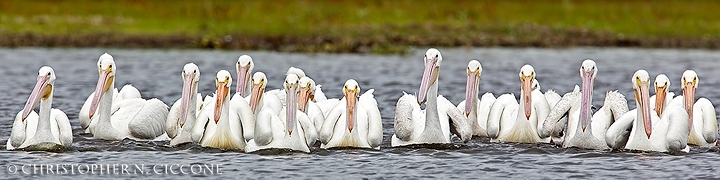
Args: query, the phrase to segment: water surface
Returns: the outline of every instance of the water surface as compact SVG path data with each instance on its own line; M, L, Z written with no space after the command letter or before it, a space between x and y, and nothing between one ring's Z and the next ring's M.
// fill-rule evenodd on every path
M395 102L404 92L413 93L418 92L423 66L422 57L426 49L418 49L406 55L312 54L294 54L271 52L184 50L67 49L23 48L19 49L0 49L0 130L0 143L6 144L15 114L21 110L34 85L38 69L44 65L53 66L57 76L53 107L63 110L71 120L75 136L73 149L66 153L0 151L0 174L8 174L7 167L28 164L143 164L147 166L159 164L222 164L222 174L191 175L198 176L241 178L328 178L384 178L388 179L423 178L478 178L485 179L529 177L533 179L548 178L637 178L716 178L720 157L717 148L694 148L686 154L640 153L563 149L547 144L507 144L489 143L487 139L477 138L468 143L442 148L391 148L389 138L393 134L392 124ZM234 63L241 54L251 54L255 62L255 71L264 71L268 77L268 90L281 87L286 70L292 66L301 68L321 86L328 97L339 98L344 81L352 77L359 82L361 91L374 88L383 119L384 139L381 150L324 150L317 148L310 154L288 152L271 155L248 154L187 145L175 148L167 147L166 142L108 141L93 139L82 131L77 120L77 115L84 101L94 89L98 74L96 65L98 57L107 51L115 57L117 67L116 88L128 83L137 87L145 98L157 98L169 104L180 98L182 84L180 73L185 63L194 62L201 68L200 91L204 95L214 92L214 76L218 70L225 69L234 73ZM465 69L469 59L477 59L484 65L479 91L498 94L511 93L519 94L519 68L526 63L534 66L543 91L553 89L561 93L571 91L574 85L579 83L579 65L585 57L595 59L599 70L595 84L594 104L600 107L605 91L618 90L627 96L630 108L635 107L630 78L635 70L645 68L652 77L663 72L672 80L671 92L680 93L680 76L685 69L695 69L701 79L695 97L708 97L716 106L720 95L720 52L701 50L575 48L571 49L532 49L479 48L475 49L441 49L444 59L440 70L439 91L455 104L464 98ZM142 174L106 175L101 177L159 177L174 178L181 175L149 173ZM96 178L100 176L75 174L74 176ZM14 174L5 177L31 176ZM49 175L33 175L41 178Z

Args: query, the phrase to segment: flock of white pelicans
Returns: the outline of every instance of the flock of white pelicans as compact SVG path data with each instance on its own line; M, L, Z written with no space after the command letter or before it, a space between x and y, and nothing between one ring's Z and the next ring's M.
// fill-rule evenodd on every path
M424 69L418 96L403 93L396 103L394 122L394 134L391 139L392 147L419 144L438 144L451 143L453 136L466 142L473 137L490 138L492 142L533 143L554 143L560 146L593 149L623 149L666 152L689 152L689 145L705 146L717 146L718 126L714 107L707 98L694 99L698 81L697 74L691 70L684 71L681 80L682 96L673 97L670 87L670 80L661 73L654 81L655 96L650 97L650 76L646 70L637 70L631 78L637 109L629 110L625 97L616 91L606 92L603 106L592 113L593 84L598 70L593 60L585 60L580 67L581 85L562 97L553 91L541 92L533 67L527 64L520 69L520 95L519 104L512 93L496 97L489 92L478 98L478 86L482 70L481 64L474 59L468 63L465 101L455 105L438 93L438 75L443 59L438 49L430 48L424 56ZM254 65L251 56L241 55L236 63L237 79L235 95L230 93L232 78L228 71L220 69L215 78L216 92L203 98L198 92L199 68L193 63L186 64L182 71L182 95L170 108L158 99L142 99L139 90L127 84L121 90L115 89L116 66L112 56L106 53L101 55L97 63L99 77L95 90L84 103L78 116L81 127L95 138L107 140L168 140L171 146L194 142L202 146L251 152L266 149L289 149L295 151L309 152L316 143L322 148L347 147L379 149L383 139L383 128L379 109L371 88L361 95L358 83L352 79L346 81L342 91L345 96L340 99L327 99L320 87L300 69L290 67L281 89L265 91L267 80L263 71L251 75ZM25 106L16 116L6 149L40 150L59 147L71 147L73 135L69 119L61 110L51 108L56 77L52 68L45 66L40 69L36 84ZM39 103L39 112L33 111Z

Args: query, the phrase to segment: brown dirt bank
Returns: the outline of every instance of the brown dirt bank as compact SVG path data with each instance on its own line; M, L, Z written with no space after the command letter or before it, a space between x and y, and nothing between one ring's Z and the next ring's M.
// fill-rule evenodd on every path
M674 48L689 48L720 49L720 38L674 37L630 37L604 32L590 32L584 29L559 30L550 28L533 26L528 26L516 29L510 29L478 30L471 27L453 29L433 27L409 27L373 29L340 34L336 33L321 35L289 36L267 36L245 35L238 34L213 36L209 35L141 35L108 33L92 34L45 35L28 33L18 34L0 34L0 47L23 47L27 46L42 47L106 47L129 48L205 48L243 50L266 50L286 52L319 52L342 53L405 53L408 47L418 46L455 47L461 46L474 47L549 47L547 48L582 46L617 47Z

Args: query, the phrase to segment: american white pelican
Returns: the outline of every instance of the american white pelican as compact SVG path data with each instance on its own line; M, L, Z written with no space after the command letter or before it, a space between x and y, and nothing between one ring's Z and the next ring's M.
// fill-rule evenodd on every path
M80 122L88 124L88 131L96 138L108 140L121 140L127 138L138 140L166 140L169 138L165 134L165 125L168 113L168 106L159 100L154 98L149 100L142 99L137 89L129 85L124 86L117 97L114 97L114 80L116 72L116 67L112 56L106 53L100 56L97 64L99 73L99 77L96 89L90 96L81 109L79 116Z
M298 97L299 87L298 89L299 77L297 74L288 74L285 80L284 86L287 103L283 110L284 114L276 115L271 108L263 108L258 115L256 119L254 138L248 141L246 152L252 152L265 149L287 149L305 152L310 152L310 147L317 141L317 130L315 130L314 125L305 113L298 110Z
M674 94L673 92L668 92L671 84L668 77L664 74L660 74L656 76L654 83L655 91L655 95L650 97L650 104L651 108L657 115L661 117L665 106L673 100ZM656 101L657 98L660 101Z
M283 106L278 98L275 94L270 94L265 92L267 81L266 75L262 72L257 72L253 74L251 85L251 91L250 95L247 99L250 109L252 112L253 116L248 118L242 118L241 120L243 127L243 131L246 142L254 137L255 120L263 108L270 108L275 114L279 114L281 111Z
M212 100L198 117L196 124L193 128L192 135L193 142L198 142L204 147L210 147L224 149L230 149L245 150L246 144L243 135L240 119L236 116L232 116L229 93L232 82L231 74L225 70L220 70L217 74L215 79L216 87L215 97Z
M10 137L7 142L6 149L11 150L18 148L24 148L27 150L54 150L59 147L66 148L71 146L73 141L71 125L67 116L63 111L56 109L51 109L54 89L54 84L56 77L53 69L48 66L43 66L38 73L37 82L32 91L22 111L18 112L14 121ZM39 114L32 110L39 104Z
M391 143L392 147L416 144L426 144L451 143L451 132L457 135L461 140L466 142L470 140L472 136L472 130L466 116L450 102L442 96L438 96L438 81L439 69L442 62L442 57L439 51L433 47L426 52L424 59L425 66L418 97L404 93L398 100L395 111L394 126L395 133L392 137ZM420 105L427 100L426 110L421 110Z
M286 95L285 93L285 89L281 88L280 89L276 89L272 90L266 92L266 94L272 94L277 96L283 106L287 105L286 104L285 99ZM302 69L294 67L290 67L287 72L286 75L294 74L301 78L306 76L305 72Z
M200 73L199 68L193 63L189 63L184 66L181 76L183 81L183 86L181 96L171 107L166 121L166 132L170 139L171 137L170 145L175 146L180 144L192 142L191 135L197 116L202 112L203 106L202 96L197 92Z
M650 78L646 70L637 70L632 79L633 87L636 99L637 109L630 111L619 118L611 125L606 134L606 140L609 146L614 146L612 143L621 138L624 134L614 132L623 132L631 128L625 149L651 151L668 152L689 151L687 144L689 130L688 127L688 115L683 111L681 107L672 105L665 107L662 118L651 112L649 101L649 90Z
M303 112L306 113L313 123L319 134L319 132L325 120L325 115L328 114L324 112L318 104L313 101L314 97L315 89L315 82L308 77L301 77L299 81L299 90L298 109Z
M627 103L623 95L615 91L607 92L603 106L593 115L591 109L594 80L597 74L596 62L588 59L583 62L580 69L581 84L582 88L581 92L574 92L568 93L554 106L546 120L542 131L541 132L541 137L545 137L549 135L557 135L563 130L562 127L567 127L563 142L563 148L576 147L590 149L610 149L605 140L605 135L608 128L613 122L628 111ZM560 120L565 114L569 114L567 122Z
M700 98L694 103L695 92L699 82L699 80L696 72L692 70L686 70L683 75L681 80L682 84L683 95L676 98L673 103L676 102L682 106L688 115L690 132L688 142L688 144L707 147L716 145L718 133L718 126L715 109L712 103L707 98Z
M377 106L377 102L373 96L374 89L370 89L358 98L360 90L358 83L353 78L346 81L343 91L344 97L336 107L332 109L321 129L319 134L319 138L322 143L321 148L346 147L372 148L379 149L383 138L382 123L380 112Z
M250 82L251 81L250 76L252 72L254 67L254 63L252 58L248 55L241 55L238 59L236 65L237 79L236 94L238 94L242 97L244 97L249 96L250 92L251 85Z
M486 132L488 114L492 105L496 99L492 93L488 92L483 95L481 99L478 99L478 88L480 79L482 72L482 65L476 60L471 60L468 64L466 71L467 75L465 100L458 103L457 108L464 111L466 116L467 116L472 129L472 136L487 137L487 130Z
M534 93L532 87L532 83L535 78L535 72L533 67L529 65L524 65L519 73L521 84L520 103L518 103L513 94L505 94L498 97L492 107L488 119L487 129L488 135L493 141L506 142L528 143L549 142L549 138L545 140L540 138L538 133L539 121L546 118L549 112L549 106L544 96L540 96L541 92Z
M533 93L532 83L535 78L535 71L533 67L529 65L524 65L520 70L520 104L515 99L515 95L511 94L504 94L498 97L490 110L487 127L488 135L492 141L526 143L550 142L549 138L545 140L540 138L538 130L539 123L546 117L550 110L550 108L544 96L540 96L541 92Z

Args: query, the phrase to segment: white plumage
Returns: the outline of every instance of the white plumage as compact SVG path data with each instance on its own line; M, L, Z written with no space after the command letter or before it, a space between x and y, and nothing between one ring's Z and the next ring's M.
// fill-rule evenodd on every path
M95 91L91 94L81 110L79 116L79 120L82 126L86 125L86 130L96 138L110 140L121 140L125 138L129 138L137 140L165 140L169 139L165 134L165 125L168 113L168 107L162 101L155 99L146 100L141 98L138 90L130 85L125 85L120 91L116 97L115 95L114 80L117 68L111 55L106 53L99 57L98 63L99 79Z
M248 141L246 151L251 152L267 149L288 149L296 151L310 152L310 147L317 141L317 132L314 125L304 112L297 110L298 102L298 90L299 76L296 74L288 74L285 81L284 86L286 96L287 104L283 109L281 114L275 114L273 110L267 107L262 109L258 115L255 122L255 127L254 138Z
M468 64L467 70L466 93L466 99L457 104L458 109L463 111L468 118L472 131L472 136L487 137L487 130L486 132L487 123L487 119L491 108L496 99L492 93L485 93L480 100L478 97L478 88L479 82L482 72L482 67L479 61L475 60L471 60Z
M379 149L383 138L382 129L382 119L373 94L374 90L370 89L363 94L356 101L357 95L360 91L358 84L355 80L351 79L345 82L343 90L344 97L336 107L332 108L328 116L319 133L319 140L323 143L320 148L347 147L370 148Z
M216 91L213 97L208 97L210 100L206 107L199 115L196 124L193 128L192 135L193 142L199 142L201 146L225 149L245 150L246 145L241 124L240 117L245 117L253 115L249 107L244 100L238 101L237 105L231 105L229 93L232 80L228 71L224 70L220 70L217 74L215 81L216 83Z
M438 96L438 82L439 68L442 62L442 57L440 53L437 49L431 48L425 53L425 67L418 97L403 92L404 95L399 98L396 105L394 123L395 134L392 136L391 143L392 147L416 144L442 144L451 142L451 131L457 135L464 141L470 141L472 134L472 130L466 116L450 102L442 96ZM425 110L421 110L420 105L427 98L427 105Z
M71 146L73 141L71 125L68 118L64 112L60 110L51 108L52 104L54 89L54 84L56 77L53 69L45 65L39 70L36 84L24 108L17 114L13 124L10 137L7 142L6 149L11 150L18 148L23 148L26 150L56 150L60 147L67 148ZM33 110L39 103L39 114Z
M532 84L535 78L535 72L531 65L526 65L522 67L519 75L521 80L521 86L520 103L518 103L513 94L505 94L498 97L492 106L488 117L487 132L492 141L506 142L529 143L550 142L549 138L543 139L539 137L539 132L538 128L541 122L547 117L550 108L544 95L538 90L533 90Z
M613 142L617 142L624 134L614 132L623 132L627 129L631 129L625 149L649 151L670 152L689 151L687 144L689 130L688 128L688 115L679 106L669 105L663 112L663 117L658 117L656 113L652 113L650 109L649 98L649 84L650 78L646 70L637 70L632 79L634 89L636 97L637 109L629 111L619 118L616 122L611 125L606 134L606 141L610 147L614 146Z

